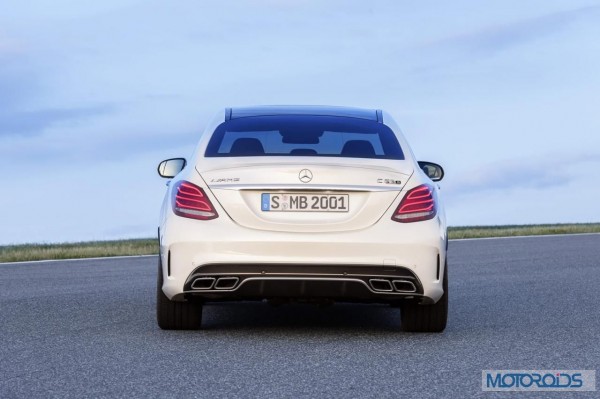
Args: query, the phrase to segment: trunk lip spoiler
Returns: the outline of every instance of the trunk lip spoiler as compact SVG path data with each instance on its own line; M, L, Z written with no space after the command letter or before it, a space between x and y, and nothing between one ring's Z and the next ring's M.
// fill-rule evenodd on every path
M400 169L390 165L356 164L345 163L315 162L300 162L295 160L292 162L242 162L232 165L218 165L211 167L204 163L194 165L195 170L201 175L205 173L233 170L233 169L250 168L254 167L258 168L277 167L298 167L299 169L308 168L332 167L341 168L363 169L394 173L395 173L409 177L414 173L414 166L412 165L405 169Z
M402 184L394 185L345 185L323 184L315 184L311 185L303 184L217 184L207 184L211 190L218 189L244 191L242 190L255 191L267 191L271 190L275 191L290 190L301 192L318 192L328 191L353 192L396 191L401 191L405 184L406 180Z

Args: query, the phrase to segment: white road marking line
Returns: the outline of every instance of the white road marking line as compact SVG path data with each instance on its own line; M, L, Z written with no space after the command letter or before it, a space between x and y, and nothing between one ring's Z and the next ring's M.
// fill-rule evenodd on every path
M550 237L578 236L587 235L600 235L600 232L593 232L591 233L571 233L553 234L531 235L504 236L500 237L489 237L467 238L451 239L448 241L463 241L482 240L505 239L533 238Z
M159 254L155 254L151 255L140 255L118 256L97 257L91 258L82 258L60 259L55 259L41 260L29 261L7 262L0 262L0 266L2 265L19 264L40 263L51 262L70 262L79 261L102 260L110 260L121 259L136 258L153 257L157 257Z

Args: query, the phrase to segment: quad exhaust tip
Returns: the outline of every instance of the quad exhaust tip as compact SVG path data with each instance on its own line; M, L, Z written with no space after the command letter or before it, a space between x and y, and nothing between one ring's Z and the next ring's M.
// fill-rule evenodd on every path
M239 277L199 277L194 280L191 285L191 288L195 290L228 290L232 289L237 285L239 281Z
M369 282L373 290L379 292L392 292L394 291L402 293L413 293L417 292L417 289L413 282L406 280L395 280L391 281L386 279L370 279Z
M215 284L214 288L218 290L222 290L233 289L237 284L240 278L236 277L221 277L223 278L219 278Z
M205 290L209 290L214 287L213 286L215 283L216 278L210 277L199 277L201 278L196 278L192 283L191 287L192 289Z
M413 293L417 291L416 287L413 282L406 280L394 280L392 283L396 292L402 292Z
M370 279L369 281L372 288L376 291L390 292L393 291L392 285L389 280L379 279Z

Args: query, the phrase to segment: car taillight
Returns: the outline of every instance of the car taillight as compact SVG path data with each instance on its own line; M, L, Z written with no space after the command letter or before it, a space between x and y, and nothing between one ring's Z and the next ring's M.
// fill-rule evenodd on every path
M400 203L393 216L392 215L392 220L406 223L426 220L434 218L437 212L436 195L434 188L427 184L423 184L408 191Z
M172 192L172 204L173 212L177 215L184 217L202 220L209 220L219 217L216 211L203 189L187 181L179 181L174 185Z

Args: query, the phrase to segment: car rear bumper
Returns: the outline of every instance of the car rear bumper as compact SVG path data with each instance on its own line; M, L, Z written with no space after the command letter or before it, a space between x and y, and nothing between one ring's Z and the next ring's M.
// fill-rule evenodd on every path
M424 292L416 275L408 269L400 267L375 267L369 265L261 264L211 264L197 267L184 284L184 294L206 300L258 300L266 298L278 298L348 300L368 302L391 302L401 299L420 298Z
M202 224L182 218L174 218L161 228L161 253L164 279L163 292L172 300L184 300L195 297L206 301L249 300L276 298L318 298L342 301L376 302L391 303L403 300L418 300L423 303L435 303L443 294L441 277L444 270L446 236L437 219L405 225L391 221L374 225L370 228L356 231L328 233L288 233L253 230L248 234L248 229L231 223L227 226L206 222ZM203 229L182 228L179 224L199 224ZM186 236L178 236L178 231L186 231Z

